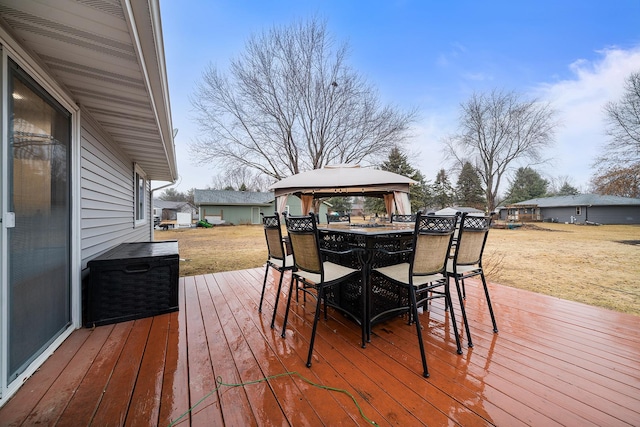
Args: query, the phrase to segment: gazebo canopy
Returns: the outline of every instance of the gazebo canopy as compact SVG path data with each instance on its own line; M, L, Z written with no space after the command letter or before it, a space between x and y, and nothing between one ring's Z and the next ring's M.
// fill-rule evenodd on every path
M303 172L284 179L272 185L270 189L274 191L276 197L283 195L312 195L316 198L353 195L379 196L378 197L398 191L408 193L410 185L417 182L401 175L386 171L359 167L359 165L331 165L323 168Z
M410 206L408 196L410 185L418 182L407 177L387 171L366 168L362 168L358 165L327 165L321 169L317 169L304 172L286 178L272 185L270 189L274 191L276 198L285 198L291 194L301 197L304 206L309 199L327 197L360 195L384 198L389 214L397 207L397 211L410 213Z

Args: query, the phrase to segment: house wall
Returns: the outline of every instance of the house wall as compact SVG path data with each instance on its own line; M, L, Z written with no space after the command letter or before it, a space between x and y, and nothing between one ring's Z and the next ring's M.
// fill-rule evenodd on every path
M640 224L640 206L594 206L586 208L586 220L597 223L604 224Z
M223 221L228 225L261 224L260 213L268 214L272 214L274 210L273 206L245 206L223 205L200 205L200 218L204 218L208 216L220 216ZM252 209L255 209L255 213L252 214Z
M579 216L576 211L576 207L546 207L540 208L543 221L549 221L565 223L572 223L572 216L574 217L573 222L576 223L582 223L586 222L584 209L582 207Z
M114 146L110 142L108 137L103 134L87 113L83 112L81 127L81 247L82 269L86 268L87 262L99 254L123 242L151 240L151 229L148 222L151 217L151 204L149 187L147 193L147 224L136 226L134 217L133 162Z
M289 209L289 214L291 215L298 216L303 215L301 203L301 199L296 196L290 195L287 200L287 205ZM319 217L321 222L326 222L326 215L328 212L328 206L321 202L319 210ZM272 215L275 208L271 206L270 211L264 213ZM303 213L308 215L308 212Z
M580 213L577 213L575 206L567 207L541 208L544 220L557 219L558 222L567 223L571 223L573 218L573 222L580 223L590 222L613 225L614 224L640 224L640 206L580 206Z

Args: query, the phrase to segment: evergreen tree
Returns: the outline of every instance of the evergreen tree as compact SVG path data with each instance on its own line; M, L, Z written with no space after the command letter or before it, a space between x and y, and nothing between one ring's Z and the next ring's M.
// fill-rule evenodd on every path
M430 194L429 187L422 173L410 165L407 155L403 153L398 147L393 147L390 152L388 159L380 165L380 169L408 177L417 182L417 184L411 186L409 195L412 212L416 212L425 208L430 203ZM370 212L377 213L386 213L384 202L380 199L367 198L365 201L365 209Z
M158 198L161 200L166 201L173 201L177 202L182 201L187 201L187 198L185 194L181 192L174 188L167 188L162 192Z
M579 190L568 183L564 183L563 185L556 194L558 196L563 196L574 195L581 194Z
M454 197L454 190L450 182L445 169L441 169L438 173L435 181L432 187L433 191L432 201L434 206L441 209L449 206L453 203Z
M486 204L485 193L482 187L481 179L477 171L470 162L466 161L464 164L458 178L456 186L456 193L458 205L463 206L473 207L477 209L485 210Z
M333 197L328 199L327 202L332 205L332 211L340 213L350 213L352 206L351 197L345 197L339 196L341 197Z
M510 186L507 193L506 202L509 203L515 203L545 196L547 192L548 181L542 178L538 172L531 168L527 167L520 167L517 171L513 181L510 182Z

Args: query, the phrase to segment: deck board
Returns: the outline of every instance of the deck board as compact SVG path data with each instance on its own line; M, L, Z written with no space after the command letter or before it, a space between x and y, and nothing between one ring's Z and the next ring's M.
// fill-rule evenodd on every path
M450 319L441 302L434 302L421 317L430 378L422 378L415 326L406 324L406 318L393 319L373 327L371 342L361 349L360 327L332 309L327 320L320 321L311 370L305 366L315 301L293 303L285 339L280 336L286 301L286 288L282 292L274 330L270 326L278 274L270 271L262 314L257 311L265 271L261 268L180 278L179 311L150 318L75 331L7 403L0 408L0 425L167 425L181 417L175 425L368 425L349 395L308 384L298 374L314 383L343 390L352 394L365 415L380 425L640 425L640 318L490 283L490 290L500 332L494 335L480 282L468 280L466 302L474 348L468 348L463 335L463 355L456 354ZM464 334L456 296L453 303L460 332ZM219 385L215 378L229 384L242 386Z

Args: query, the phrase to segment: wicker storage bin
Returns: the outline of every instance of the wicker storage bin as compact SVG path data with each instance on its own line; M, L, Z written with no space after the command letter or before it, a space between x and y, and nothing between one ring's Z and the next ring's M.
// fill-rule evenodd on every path
M178 310L178 294L179 258L177 241L165 241L163 242L138 242L121 244L88 262L90 274L86 300L87 304L85 326L90 327L125 321L162 314Z

